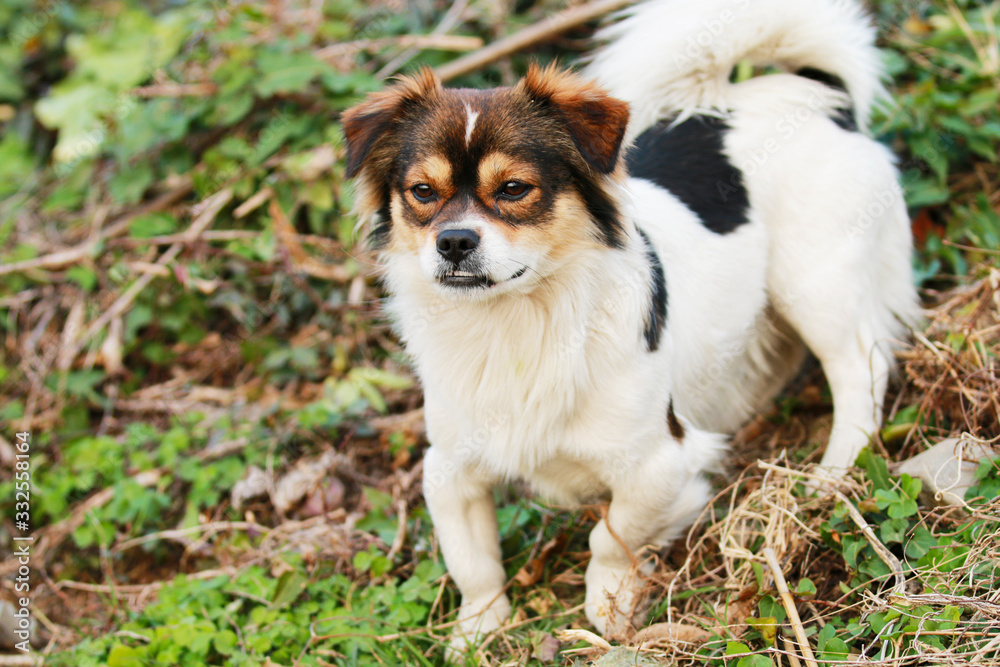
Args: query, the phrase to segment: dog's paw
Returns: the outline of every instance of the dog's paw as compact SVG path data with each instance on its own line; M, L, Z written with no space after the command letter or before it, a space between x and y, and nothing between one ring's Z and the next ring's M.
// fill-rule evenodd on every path
M640 602L643 585L641 574L633 568L617 568L601 565L592 560L586 571L586 586L585 611L588 619L601 635L606 638L623 638L629 636L633 630L632 619Z
M501 627L510 618L511 606L506 596L501 594L464 603L460 611L460 620L453 632L445 658L452 664L463 664L466 652L476 649L485 635Z

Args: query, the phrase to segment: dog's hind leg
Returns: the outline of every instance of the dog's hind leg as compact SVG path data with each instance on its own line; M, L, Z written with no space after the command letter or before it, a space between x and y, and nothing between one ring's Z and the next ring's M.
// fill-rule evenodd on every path
M835 476L842 476L881 425L883 403L892 364L892 342L900 336L902 327L877 292L877 287L867 283L869 294L847 288L851 281L865 283L856 272L852 277L851 266L835 266L826 271L798 272L794 282L781 294L774 294L775 306L820 361L830 387L834 409L833 428L821 465Z
M506 577L502 563L495 507L490 483L444 457L435 447L430 447L424 457L423 490L449 573L462 594L462 605L450 655L455 658L454 649L463 650L483 635L500 627L510 616L510 603L504 592Z
M834 422L829 441L820 464L834 475L840 476L853 464L861 450L869 444L871 438L878 430L881 424L883 401L886 392L891 362L885 346L881 346L859 335L853 339L845 340L840 348L824 349L814 350L820 359L829 384L834 405Z

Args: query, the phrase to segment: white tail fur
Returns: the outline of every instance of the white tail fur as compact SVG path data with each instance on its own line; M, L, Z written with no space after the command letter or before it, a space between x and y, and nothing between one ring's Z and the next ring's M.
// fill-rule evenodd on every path
M860 127L865 130L872 104L882 94L880 57L874 46L874 27L856 0L648 0L625 11L623 19L603 30L599 37L610 42L595 55L586 72L600 81L612 94L632 104L633 128L645 128L671 112L726 110L731 71L742 59L757 65L772 65L793 72L808 66L839 77L845 82Z

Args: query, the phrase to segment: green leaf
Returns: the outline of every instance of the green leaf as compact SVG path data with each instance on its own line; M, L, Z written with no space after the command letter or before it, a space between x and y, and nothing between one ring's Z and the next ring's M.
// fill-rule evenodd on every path
M132 204L140 201L146 191L153 183L155 176L152 166L147 161L142 161L134 165L124 168L114 175L109 182L109 190L115 202L121 204Z
M849 655L849 648L843 640L836 636L836 628L833 623L827 623L820 631L817 635L817 647L820 654L820 658L825 661L839 661L846 660Z
M848 566L853 569L857 569L858 565L858 556L867 544L864 540L845 536L843 539L844 550L843 548L843 556Z
M808 578L803 578L798 583L795 590L796 595L803 597L808 596L815 596L817 593L817 589L814 583Z
M214 649L219 653L227 656L232 654L236 649L238 641L238 637L233 631L227 630L222 630L214 635L212 642Z
M950 192L947 186L932 178L920 176L915 178L904 178L903 183L907 203L910 208L918 208L946 203L950 198Z
M768 655L756 654L755 655L747 656L739 659L736 664L736 667L774 667L774 664Z
M77 264L66 271L66 277L80 286L85 292L92 292L97 284L97 274L91 267L81 264Z
M960 109L959 113L964 117L968 117L990 112L995 111L1000 104L1000 89L990 87L979 90L973 93L966 98Z
M873 483L876 490L881 489L892 489L894 485L891 476L889 475L887 463L884 459L872 453L870 449L867 448L862 451L857 460L860 465L865 469L867 476Z
M900 485L902 492L911 499L916 500L920 495L922 488L922 481L918 478L913 478L904 472L900 480Z
M362 552L358 551L355 555L352 562L354 569L360 572L365 572L370 568L372 560L372 554L368 552Z
M936 142L934 135L912 136L910 143L910 148L914 155L924 160L931 168L937 177L937 183L944 186L949 172L949 165L945 147L940 142Z
M937 540L931 532L923 526L919 525L915 527L913 535L905 544L905 553L908 558L914 560L920 560L932 548L937 547Z
M899 518L895 519L888 519L882 522L880 528L881 538L884 543L902 543L905 539L907 531L909 527L909 522L904 518Z
M733 641L727 641L725 656L742 654L743 653L750 653L751 649L744 643Z
M140 651L134 648L120 644L113 646L108 656L107 663L108 667L143 667L144 664L143 655Z
M786 618L786 612L780 601L769 595L761 596L758 606L761 618L776 618L775 623L782 623Z
M327 68L309 52L290 53L271 48L261 52L257 59L257 68L261 75L253 84L260 97L270 97L278 93L301 92L322 72Z
M293 569L285 572L281 575L276 586L274 593L271 598L271 607L279 607L289 604L298 598L309 582L309 578L303 573L301 569L293 567Z

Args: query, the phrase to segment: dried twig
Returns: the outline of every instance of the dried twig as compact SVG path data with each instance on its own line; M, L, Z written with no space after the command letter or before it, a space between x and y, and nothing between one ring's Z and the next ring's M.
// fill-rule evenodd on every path
M431 35L441 35L446 33L456 26L469 3L469 0L455 0L433 31ZM410 48L405 50L384 66L376 73L376 77L381 79L391 76L397 72L420 51L416 48Z
M231 199L233 194L231 189L223 189L203 202L201 210L185 234L183 240L171 245L155 263L160 266L166 266L176 258L187 243L194 241L216 217L221 210ZM81 337L73 345L74 355L102 331L112 319L126 312L134 300L156 276L152 273L144 273L99 317L90 325Z
M275 199L271 199L269 206L269 212L273 222L275 233L279 241L287 251L294 267L313 277L340 282L346 282L351 279L352 275L344 266L319 262L305 252L291 223Z
M844 505L854 522L866 537L870 545L889 568L895 579L895 584L891 595L903 596L905 592L905 579L902 566L899 561L879 539L875 534L874 531L850 500L839 491L833 491L834 495Z
M95 584L70 580L63 580L56 583L59 589L69 588L68 589L105 594L117 592L123 594L138 594L158 590L172 583L173 579L164 581L154 582L145 584L117 585ZM236 571L233 567L198 571L184 575L189 580L200 580L209 579L219 576L233 576Z
M799 645L800 650L807 665L811 667L817 667L817 665L796 607L775 554L772 548L767 547L762 550L772 572L778 592Z
M411 48L423 50L470 51L484 47L482 38L471 36L436 34L428 35L405 35L393 37L355 41L335 44L322 48L314 53L317 59L324 60L335 59L359 51L376 51L389 47Z
M495 42L480 50L457 59L437 69L436 74L445 81L467 74L498 60L535 44L543 42L577 26L623 8L633 0L598 0L582 5L567 9Z

